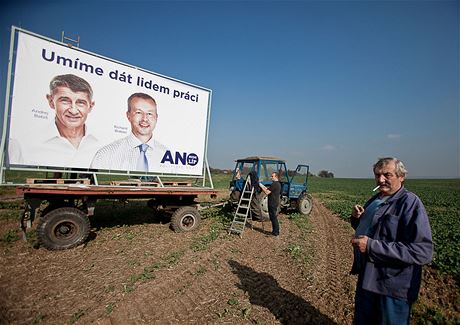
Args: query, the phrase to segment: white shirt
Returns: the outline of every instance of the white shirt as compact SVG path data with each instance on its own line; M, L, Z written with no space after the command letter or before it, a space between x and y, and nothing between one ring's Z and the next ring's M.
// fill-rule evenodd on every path
M70 141L60 135L56 125L53 120L53 123L39 134L30 138L29 142L21 144L24 165L43 166L70 167L81 168L89 168L92 158L99 147L98 139L93 135L89 133L85 124L85 133L77 149Z
M138 161L141 153L139 147L143 143L132 133L126 137L115 141L105 146L98 150L91 163L91 168L113 170L118 170L133 171L137 170ZM160 168L160 163L167 149L165 146L156 141L152 138L146 143L148 146L146 153L149 172L163 172Z

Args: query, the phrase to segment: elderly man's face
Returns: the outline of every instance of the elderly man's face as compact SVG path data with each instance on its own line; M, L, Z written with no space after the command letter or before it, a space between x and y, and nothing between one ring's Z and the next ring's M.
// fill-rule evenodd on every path
M395 162L392 161L380 168L375 168L374 173L376 184L380 186L379 191L384 196L388 196L393 194L397 192L401 187L404 181L404 176L396 176L396 169Z
M94 105L94 101L93 103L86 92L74 92L66 87L57 87L52 95L47 95L47 99L50 107L55 110L57 126L69 129L83 127L88 116Z
M152 136L155 127L157 122L157 110L156 105L153 101L146 99L134 97L131 101L130 105L130 109L127 113L127 117L131 124L132 132L136 137L145 136Z

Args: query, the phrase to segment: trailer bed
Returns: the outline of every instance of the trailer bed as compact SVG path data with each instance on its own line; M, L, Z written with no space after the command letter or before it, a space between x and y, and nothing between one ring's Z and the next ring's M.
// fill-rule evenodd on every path
M199 202L195 201L199 195L208 195L212 198L217 197L217 191L213 189L204 187L194 187L190 185L174 186L138 185L133 186L113 185L88 185L80 182L74 183L56 182L51 184L45 183L25 184L16 186L16 194L23 195L25 202L25 208L20 222L25 238L27 229L31 228L37 211L40 217L37 227L37 234L40 244L49 249L56 250L66 249L74 247L85 242L90 232L90 216L93 216L97 201L101 199L129 201L134 200L145 200L154 213L166 213L171 216L171 228L177 232L192 231L199 226L201 218L199 211ZM46 202L45 207L41 205Z
M81 196L91 196L99 198L116 198L121 197L142 198L146 198L158 196L188 196L209 195L214 198L218 193L214 189L202 187L180 186L155 187L145 186L123 186L101 185L67 184L24 184L16 187L16 193L25 197L38 197L50 195Z

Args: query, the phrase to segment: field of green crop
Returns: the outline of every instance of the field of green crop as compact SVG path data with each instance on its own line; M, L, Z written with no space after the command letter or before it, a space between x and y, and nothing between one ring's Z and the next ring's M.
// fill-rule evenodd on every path
M408 189L418 195L424 203L430 219L435 247L435 255L432 266L443 272L451 274L460 282L460 179L433 180L429 179L408 179L405 184ZM347 219L354 204L363 204L373 194L372 190L375 186L374 179L351 179L329 178L309 177L309 192L319 199L331 210L342 218ZM227 189L232 175L223 173L212 173L214 187L218 189ZM24 182L25 177L47 177L44 172L40 173L34 172L27 173L9 172L6 180L16 182ZM8 188L0 188L0 193L14 192L14 187ZM118 176L101 176L100 181L113 178ZM210 185L208 180L206 185Z
M442 271L453 275L456 279L460 281L460 179L433 180L407 179L405 187L419 196L424 204L429 216L432 229L435 249L435 255L432 266ZM332 211L345 219L350 216L352 204L363 204L372 194L372 188L376 187L373 179L331 179L312 177L309 183L310 192L317 197Z

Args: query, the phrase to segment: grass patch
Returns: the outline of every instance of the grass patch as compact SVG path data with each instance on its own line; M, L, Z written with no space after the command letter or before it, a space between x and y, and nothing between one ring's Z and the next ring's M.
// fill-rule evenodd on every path
M72 315L69 320L69 323L72 324L73 324L78 321L81 317L85 315L85 312L82 310L80 309Z
M125 293L130 293L134 291L136 287L136 283L140 281L147 282L156 278L155 271L159 270L163 268L168 268L178 264L180 260L184 253L180 251L176 251L178 252L173 252L159 261L153 263L144 267L142 273L136 274L131 275L126 284L124 284L124 289L123 289Z
M20 220L22 213L22 211L10 209L3 209L5 210L0 210L0 220Z
M107 315L110 315L113 311L115 307L115 305L111 303L110 302L107 306L106 304L106 311Z
M235 298L230 298L227 302L227 304L231 306L235 306L239 305L239 300Z
M287 250L289 254L293 259L298 261L299 260L301 259L303 252L302 253L302 248L298 245L293 244L289 244L287 248Z
M29 247L35 248L39 248L40 244L39 243L38 234L36 230L37 229L32 229L26 232L26 234L27 244L28 242Z
M194 252L202 251L207 249L211 243L217 239L222 228L222 226L216 223L213 223L210 228L209 232L206 234L198 238L192 243L191 248Z
M303 235L307 234L311 232L311 225L309 221L308 216L303 215L297 212L295 213L291 213L287 215L287 218L293 222L301 231Z
M7 209L18 210L23 208L23 200L17 200L13 201L7 200L9 201L0 201L0 209Z
M446 319L441 310L435 308L424 306L420 304L416 303L413 309L412 313L412 317L413 323L417 325L437 325L456 324L456 325L460 324L460 319L456 319L452 323Z
M177 251L170 254L164 259L164 264L166 267L170 267L176 265L180 260L180 259L184 254L185 253L181 251Z
M207 271L207 270L204 266L200 266L196 272L195 273L196 276L200 276L205 274Z
M38 315L33 318L35 319L33 319L31 324L36 325L34 324L38 324L44 321L45 317L45 316L40 313Z
M156 278L155 277L155 276L148 268L144 268L144 271L141 273L136 275L132 275L130 279L130 282L133 284L139 281L147 282L146 281Z
M210 229L208 233L194 240L191 246L191 249L196 252L206 250L212 242L216 240L219 236L222 230L226 228L231 220L233 219L233 211L227 207L223 207L221 208L210 208L203 211L202 214L207 218L212 219L212 223Z
M125 240L130 241L134 239L137 235L137 233L128 226L124 226L122 227L121 227L123 231L120 233L115 234L109 239L114 240Z
M19 235L17 230L10 229L1 237L1 241L10 244L14 242L15 242L20 239Z
M295 224L299 229L301 233L297 240L289 244L286 250L287 254L294 260L304 266L309 265L312 260L314 253L309 244L308 239L312 231L312 227L307 216L303 215L299 213L292 213L287 216L289 220Z

